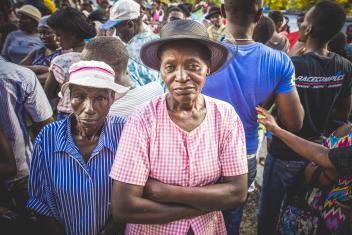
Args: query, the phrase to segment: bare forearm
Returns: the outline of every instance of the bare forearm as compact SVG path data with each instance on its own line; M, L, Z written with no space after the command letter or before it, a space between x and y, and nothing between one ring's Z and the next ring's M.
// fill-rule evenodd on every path
M325 168L333 168L333 166L328 158L328 154L329 150L321 145L308 141L280 128L277 128L277 130L273 131L273 134L277 136L279 138L293 150L298 154L308 160L314 162L319 165Z
M39 218L41 222L41 227L44 233L44 234L57 235L64 235L66 234L63 226L56 220L50 217L44 216L39 216Z
M190 218L198 216L205 213L190 207L185 206L173 205L168 205L151 201L151 200L140 198L134 198L133 201L122 203L119 205L113 205L113 216L115 221L120 223L124 222L125 223L148 224L160 224L167 223L181 219Z
M153 179L148 179L145 189L145 196L151 200L163 203L173 203L185 205L204 211L213 211L234 208L244 203L247 196L247 180L248 182L247 174L237 176L223 177L222 183L212 184L204 186L192 187L185 187L165 184Z

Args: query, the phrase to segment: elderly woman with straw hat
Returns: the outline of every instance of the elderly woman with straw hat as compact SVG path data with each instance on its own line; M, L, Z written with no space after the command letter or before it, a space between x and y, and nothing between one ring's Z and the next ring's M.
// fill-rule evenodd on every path
M29 188L30 199L27 206L38 214L46 234L94 235L114 226L110 226L110 199L112 184L109 174L125 120L124 118L108 115L110 107L115 100L127 92L128 88L114 83L115 74L112 68L103 62L91 61L82 61L71 65L69 72L70 79L62 87L61 93L70 90L70 101L73 113L64 120L52 123L44 128L37 137L34 148L30 171Z
M245 202L247 187L247 165L244 130L241 121L232 107L227 103L202 95L201 92L207 75L215 72L220 69L227 59L228 52L224 46L210 40L205 27L198 22L178 19L167 24L161 30L161 40L151 42L142 47L141 58L145 64L154 69L160 70L161 76L168 88L169 93L156 98L129 117L122 134L117 153L110 175L114 180L112 195L112 213L115 221L127 223L126 234L160 235L171 234L183 235L188 234L216 235L227 234L221 210L237 207Z

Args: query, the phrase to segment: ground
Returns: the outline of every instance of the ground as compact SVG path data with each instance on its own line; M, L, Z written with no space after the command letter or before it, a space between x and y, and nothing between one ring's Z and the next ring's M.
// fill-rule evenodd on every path
M259 206L259 202L260 186L257 186L255 191L250 193L249 194L248 202L246 203L244 211L243 218L241 225L240 232L241 235L256 235L257 233L257 215Z

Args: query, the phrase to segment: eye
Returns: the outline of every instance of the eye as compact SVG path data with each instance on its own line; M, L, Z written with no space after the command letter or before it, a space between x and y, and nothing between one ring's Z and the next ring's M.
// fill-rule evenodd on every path
M169 64L165 66L165 70L169 73L174 71L175 67L172 65Z
M188 69L193 70L197 70L201 67L199 65L195 64L189 64L188 67Z
M108 99L104 96L97 96L96 99L96 101L101 102L106 100Z

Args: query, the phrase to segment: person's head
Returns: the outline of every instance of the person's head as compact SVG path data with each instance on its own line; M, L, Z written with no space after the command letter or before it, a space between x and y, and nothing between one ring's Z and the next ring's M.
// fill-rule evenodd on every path
M342 56L347 58L347 53L345 49L345 47L347 44L347 39L346 35L342 32L339 32L329 41L328 46L329 51L331 51Z
M102 36L100 37L96 37L86 44L81 54L81 60L89 60L102 61L109 65L114 71L115 75L115 82L121 85L125 86L129 86L129 79L127 75L128 53L126 48L120 40L114 37L106 37Z
M322 1L317 4L310 9L306 14L303 22L300 28L300 40L305 41L309 38L313 39L321 43L326 43L336 34L340 31L344 23L346 16L345 12L342 7L336 4L329 1Z
M31 5L25 5L20 8L21 9L16 10L16 13L19 19L19 28L23 31L29 34L32 33L34 33L37 29L38 23L42 16L39 10L35 7Z
M118 0L113 6L110 11L110 19L101 27L106 30L114 27L117 37L118 35L125 43L129 42L136 34L140 33L141 27L142 22L141 21L140 5L132 0Z
M227 59L228 51L223 45L213 42L209 38L205 26L198 22L187 20L172 21L161 28L161 39L146 44L142 47L140 55L143 63L152 68L160 71L161 77L168 88L171 96L176 102L184 103L196 99L199 95L204 85L206 76L220 69Z
M129 89L119 85L114 82L114 72L112 68L103 62L97 61L81 61L72 65L69 70L69 81L63 84L60 94L64 94L69 88L70 102L76 122L81 128L94 129L102 127L112 104L120 95L125 93Z
M110 6L109 2L106 0L102 0L101 2L100 0L99 6L102 10L107 11L108 11L108 10Z
M348 25L346 29L347 43L352 43L352 24Z
M271 11L268 16L272 19L275 25L275 28L276 32L281 32L282 28L284 24L285 19L283 15L280 11Z
M38 33L41 40L44 43L45 47L51 49L49 50L54 50L58 48L57 42L56 40L54 31L48 26L47 21L49 17L50 16L43 16L39 22L38 27Z
M265 44L271 39L273 35L275 30L275 26L273 20L272 22L271 18L264 16L262 16L255 28L253 34L253 40L257 42L259 42Z
M93 11L93 12L89 14L88 19L93 22L95 21L99 21L100 23L104 23L108 20L108 16L105 11L100 10L97 10Z
M219 26L223 23L221 22L222 20L221 12L220 8L216 7L211 7L208 14L204 17L209 20L210 20L211 24L217 27L221 27Z
M77 47L84 42L84 39L89 39L96 36L96 30L94 24L90 21L88 19L85 15L78 10L74 8L69 7L65 7L59 10L58 10L51 15L48 19L48 24L55 32L58 41L61 47L65 50Z
M187 18L191 16L190 12L191 12L193 7L192 4L188 3L181 3L183 4L179 4L178 6L183 12L185 16L185 18Z
M232 24L243 27L249 27L255 24L259 21L262 14L262 7L263 1L261 0L225 0L224 3L225 14L229 24Z
M11 15L12 9L12 5L10 1L8 0L3 0L0 4L0 25L1 25L5 24L9 22L9 16Z
M174 6L172 6L168 8L165 15L166 22L164 23L167 23L171 21L177 20L181 20L186 18L185 14L184 13L181 8Z

